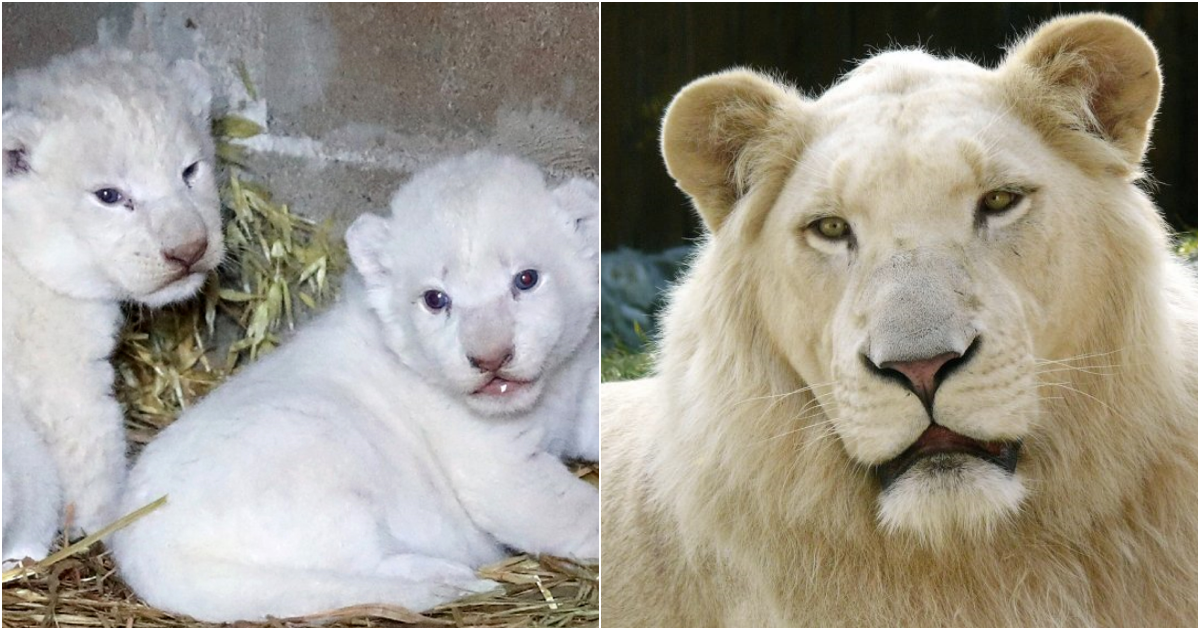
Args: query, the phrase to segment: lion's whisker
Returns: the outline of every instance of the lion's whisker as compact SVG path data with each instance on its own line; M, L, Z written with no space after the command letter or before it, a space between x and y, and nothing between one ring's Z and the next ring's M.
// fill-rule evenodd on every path
M1059 359L1047 359L1034 357L1034 362L1038 364L1049 363L1065 364L1067 362L1108 356L1122 352L1122 348L1105 352L1087 353Z
M1113 412L1112 408L1107 403L1092 395L1077 388L1073 387L1067 383L1063 382L1053 382L1049 383L1042 383L1038 385L1039 387L1044 386L1050 386L1059 387L1083 396L1101 405L1108 411Z
M756 443L760 444L782 438L810 429L819 428L827 425L832 431L832 424L837 420L826 416L818 421L804 424L781 433L769 436ZM792 419L797 422L802 422L814 418L819 418L825 415L823 409L804 415L798 416Z
M1099 365L1097 366L1083 366L1077 367L1067 366L1034 371L1035 375L1067 371L1072 371L1101 376L1114 376L1118 374L1125 365ZM1111 372L1101 372L1097 370L1110 369L1115 370Z
M829 387L835 385L837 381L832 381L825 383L812 384L790 391L777 394L770 394L752 397L741 400L738 404L761 400L786 398L797 394L811 391L816 388Z

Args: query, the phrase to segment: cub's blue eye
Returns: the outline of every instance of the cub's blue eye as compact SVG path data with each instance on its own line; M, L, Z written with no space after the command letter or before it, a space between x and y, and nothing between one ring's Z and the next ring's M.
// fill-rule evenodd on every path
M532 289L538 282L539 277L537 271L532 269L527 269L514 276L513 284L518 290L525 291Z
M124 198L122 194L117 189L111 188L105 188L94 191L94 194L98 200L107 205L113 205L121 202Z
M194 162L185 168L182 173L182 177L185 183L190 187L193 180L198 170L199 162Z
M428 290L423 295L424 304L433 312L441 311L450 305L450 297L441 291L433 290Z

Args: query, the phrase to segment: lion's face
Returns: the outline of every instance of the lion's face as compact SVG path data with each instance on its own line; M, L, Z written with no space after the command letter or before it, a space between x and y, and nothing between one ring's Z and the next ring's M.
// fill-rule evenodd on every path
M1020 444L1039 416L1031 324L1044 314L1026 279L1043 260L1021 251L1042 251L1049 235L1038 215L1058 166L1031 130L1005 116L1002 105L991 105L986 81L961 67L962 77L941 73L908 80L903 91L880 89L879 82L895 79L892 64L908 68L933 61L907 52L878 58L820 102L819 137L806 149L766 218L760 244L754 245L766 277L757 297L771 333L813 391L848 456L877 473L881 482L880 515L885 527L924 530L956 521L968 527L991 527L998 517L1016 510L1023 496Z
M1030 103L1023 60L997 72L908 50L876 56L816 101L806 100L776 83L742 72L695 83L678 96L664 127L664 152L673 175L694 198L709 228L716 228L713 247L737 260L764 331L821 409L803 418L818 439L826 439L879 482L875 509L882 528L936 542L952 531L985 535L1016 514L1051 462L1028 442L1045 429L1043 372L1096 322L1077 305L1099 303L1104 262L1082 253L1080 243L1095 245L1110 237L1097 224L1119 222L1113 200L1130 194L1129 179L1141 154L1158 84L1155 80L1107 95L1143 108L1127 120L1100 108L1084 114L1040 110L1047 102L1080 103L1075 83L1054 98ZM1083 122L1110 126L1094 136L1080 129L1065 139L1056 135ZM1152 57L1130 61L1130 72L1144 78ZM1074 37L1047 43L1055 51ZM1057 68L1051 78L1061 80L1070 73ZM1075 159L1083 146L1093 157Z
M40 74L24 76L14 104L4 112L4 193L5 249L39 280L59 292L81 299L134 301L156 307L192 296L224 256L212 141L209 137L207 77L201 67L186 61L167 66L155 57L117 51L85 52L58 61Z
M390 220L364 214L349 228L346 238L351 258L367 286L370 301L383 327L386 339L402 363L481 414L494 416L527 412L540 400L554 370L586 344L590 321L595 320L599 301L595 291L595 253L591 238L598 210L596 185L578 179L551 189L536 166L517 158L481 152L446 161L415 176L394 196Z

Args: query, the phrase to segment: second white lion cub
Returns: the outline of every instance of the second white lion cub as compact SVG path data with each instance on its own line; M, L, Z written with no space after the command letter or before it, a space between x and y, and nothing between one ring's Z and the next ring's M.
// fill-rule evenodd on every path
M345 235L356 272L347 278L342 302L291 341L220 388L165 431L147 448L130 475L126 511L168 494L168 504L113 536L112 545L125 580L150 604L208 620L223 621L304 614L357 603L382 602L419 610L497 585L477 577L473 569L506 556L508 548L582 558L598 556L598 492L564 467L561 457L598 458L597 188L580 179L549 190L538 168L514 158L477 153L442 163L417 175L396 194L391 219L364 214Z
M200 65L186 60L168 64L156 56L115 49L87 48L57 59L44 68L17 75L4 92L3 251L3 558L42 557L65 518L64 506L73 506L73 525L93 533L116 516L115 505L127 467L123 414L112 394L114 371L108 361L122 320L121 301L157 306L192 296L223 257L219 202L213 174L213 148L210 136L208 76Z

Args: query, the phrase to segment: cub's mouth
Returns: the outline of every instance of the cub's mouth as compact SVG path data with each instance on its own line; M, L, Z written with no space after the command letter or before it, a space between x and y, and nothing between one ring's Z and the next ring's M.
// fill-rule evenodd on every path
M157 290L161 290L190 281L197 277L203 278L207 273L208 270L195 269L190 271L186 270L179 270L174 273L165 279Z
M926 460L935 465L934 469L953 469L956 460L960 462L962 457L974 457L999 467L1010 475L1014 473L1019 457L1020 441L980 441L955 432L940 425L931 423L915 442L897 457L876 467L875 471L885 491L898 479L918 463Z
M529 388L533 381L529 381L511 380L497 375L481 387L474 391L472 395L478 395L498 397L505 397L512 396L524 391Z

